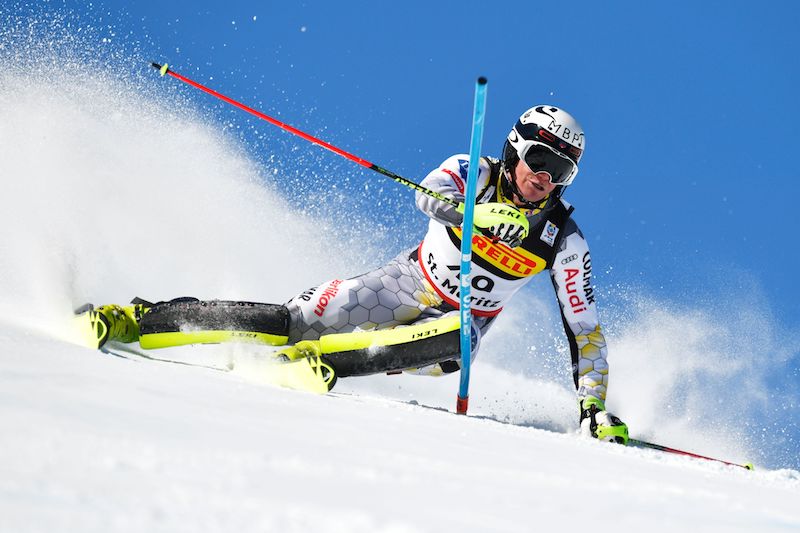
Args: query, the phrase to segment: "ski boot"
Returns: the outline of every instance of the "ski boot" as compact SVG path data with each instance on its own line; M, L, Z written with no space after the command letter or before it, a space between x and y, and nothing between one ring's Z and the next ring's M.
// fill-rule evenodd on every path
M616 416L605 410L604 401L589 395L580 402L581 413L580 418L580 425L582 434L596 438L602 441L614 442L625 445L628 443L629 438L627 425Z
M92 304L86 304L75 311L86 343L89 347L101 348L109 341L129 343L139 340L139 322L144 314L149 310L149 306L141 303L134 303L133 305L123 306L112 304L94 308Z
M299 341L294 345L286 347L274 354L280 362L275 368L285 374L286 378L296 381L296 385L283 385L288 387L323 393L331 390L335 385L337 378L335 370L329 361L322 356L321 345L319 341Z
M288 346L274 353L276 357L285 362L294 361L309 357L318 357L322 355L321 345L319 341L299 341L294 345Z

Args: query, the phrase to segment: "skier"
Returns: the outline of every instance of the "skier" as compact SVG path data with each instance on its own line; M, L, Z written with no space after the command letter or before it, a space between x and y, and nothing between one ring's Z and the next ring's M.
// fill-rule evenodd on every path
M131 306L107 305L89 311L97 347L109 341L136 342L146 349L190 344L245 341L284 346L276 355L288 361L308 360L330 388L338 377L402 371L438 376L460 370L458 296L462 210L418 192L415 203L431 220L422 244L401 254L381 268L350 279L334 279L306 291L281 305L182 298L154 304L136 298ZM480 341L510 298L536 274L549 270L571 352L573 375L579 406L581 431L598 439L626 443L628 439L627 426L605 409L608 372L606 340L601 330L591 278L591 260L587 243L571 215L573 208L561 196L575 178L585 144L583 129L571 115L557 107L538 105L524 112L504 141L503 160L481 157L474 218L472 289L472 358L477 354ZM463 202L469 157L455 154L426 176L421 185L445 196Z

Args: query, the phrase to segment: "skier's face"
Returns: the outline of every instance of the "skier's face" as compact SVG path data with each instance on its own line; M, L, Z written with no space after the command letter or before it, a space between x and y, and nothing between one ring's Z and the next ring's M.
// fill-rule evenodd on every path
M534 203L542 200L550 194L554 190L556 186L550 182L550 175L546 172L534 172L523 160L519 160L515 168L515 182L517 187L526 200ZM515 204L522 206L523 202L514 197Z

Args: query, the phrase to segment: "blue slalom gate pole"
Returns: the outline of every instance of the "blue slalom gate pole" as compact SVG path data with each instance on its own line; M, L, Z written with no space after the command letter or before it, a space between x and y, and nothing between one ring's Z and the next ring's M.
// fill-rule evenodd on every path
M476 83L470 149L469 164L464 204L464 214L462 228L460 275L460 338L461 361L460 384L457 402L457 414L466 414L468 407L468 396L472 348L471 281L470 275L471 271L473 224L475 200L477 192L477 182L485 117L487 82L486 77L479 77Z

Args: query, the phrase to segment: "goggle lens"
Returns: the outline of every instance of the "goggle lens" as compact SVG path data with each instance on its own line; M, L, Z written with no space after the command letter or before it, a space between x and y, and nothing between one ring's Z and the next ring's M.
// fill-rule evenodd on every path
M577 165L572 161L564 156L560 155L547 145L536 142L531 142L524 153L524 162L535 172L547 172L550 176L550 182L557 185L568 185L573 181L578 169Z

